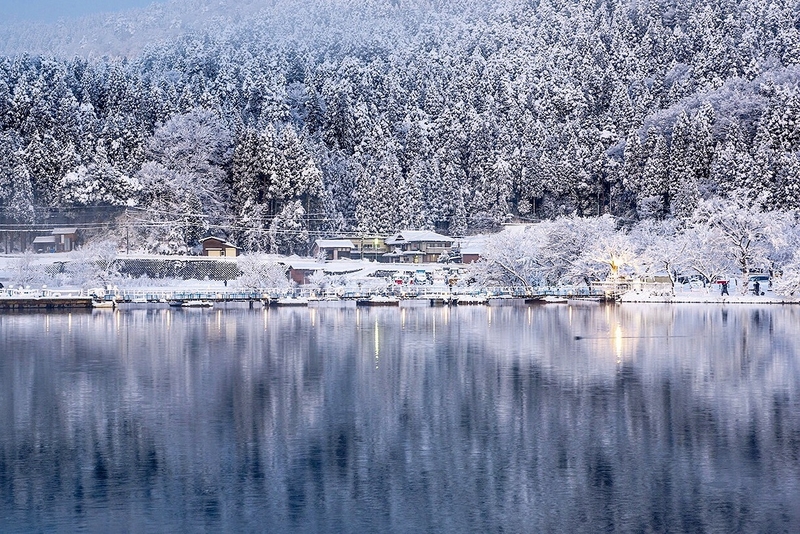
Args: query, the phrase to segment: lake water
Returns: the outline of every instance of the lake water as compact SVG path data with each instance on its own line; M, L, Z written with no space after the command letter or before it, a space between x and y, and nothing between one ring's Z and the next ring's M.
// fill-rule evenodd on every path
M0 314L0 531L425 532L799 532L800 516L800 307L636 306L549 305L526 307L169 310L143 309L64 314Z

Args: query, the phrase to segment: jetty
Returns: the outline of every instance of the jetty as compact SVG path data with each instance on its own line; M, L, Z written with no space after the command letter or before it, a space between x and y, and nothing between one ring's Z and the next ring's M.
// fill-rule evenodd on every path
M89 309L93 308L93 299L90 297L28 297L23 296L14 298L0 298L0 311L42 310L59 310L82 309Z

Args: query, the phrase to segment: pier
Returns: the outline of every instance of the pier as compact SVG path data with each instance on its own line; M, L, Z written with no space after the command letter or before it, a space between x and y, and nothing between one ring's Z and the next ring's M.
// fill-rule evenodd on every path
M93 306L91 297L19 297L17 298L0 298L0 311L39 310L57 310L80 309L91 309Z

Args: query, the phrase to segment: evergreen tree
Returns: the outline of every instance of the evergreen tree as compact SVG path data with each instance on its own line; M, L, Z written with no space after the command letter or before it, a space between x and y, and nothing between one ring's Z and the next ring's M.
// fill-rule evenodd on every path
M671 202L670 209L675 216L681 219L686 219L692 215L699 199L698 176L698 168L701 163L695 148L695 140L691 122L684 109L678 118L673 127L669 156L669 195Z
M296 254L306 254L309 240L308 230L305 221L305 211L298 199L286 203L272 221L269 230L271 252L289 255Z
M0 134L0 218L16 223L31 223L34 219L34 201L33 190L30 175L24 161L22 151L16 147L17 143L12 137L5 134Z

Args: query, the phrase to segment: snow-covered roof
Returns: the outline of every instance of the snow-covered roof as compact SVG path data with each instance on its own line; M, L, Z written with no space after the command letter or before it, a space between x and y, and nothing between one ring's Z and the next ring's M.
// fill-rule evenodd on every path
M296 256L292 256L278 262L292 269L308 271L320 271L329 274L340 274L357 272L370 265L369 263L349 260L337 260L323 263L311 258L304 258Z
M200 240L201 244L209 240L215 240L221 242L223 246L227 247L238 248L236 245L229 242L221 238L210 236Z
M57 228L53 229L52 234L53 235L63 235L76 234L77 232L77 228L73 227L66 227L62 228Z
M474 255L472 254L480 255L482 254L486 243L487 236L483 235L479 235L475 236L471 236L461 239L459 243L459 248L463 256L464 255Z
M34 237L33 244L52 244L56 242L56 238L53 234L49 236L39 236L35 238Z
M321 249L326 248L345 248L352 249L356 247L351 240L347 239L318 239L314 242L316 246Z
M315 259L295 256L291 256L278 260L279 263L293 269L312 270L322 270L325 268L325 264Z
M400 232L389 237L385 240L386 244L391 245L413 242L450 242L454 241L451 237L445 236L432 231L417 231L410 230Z

